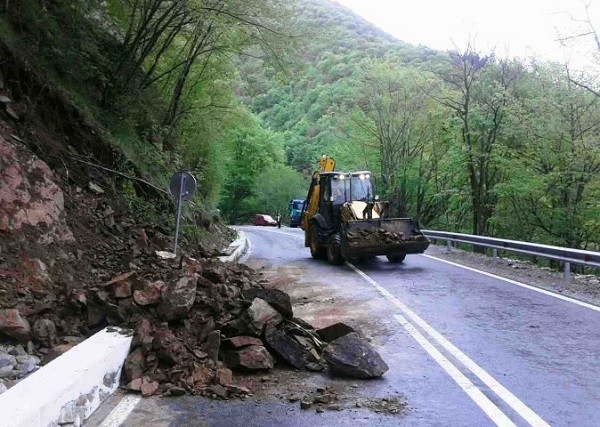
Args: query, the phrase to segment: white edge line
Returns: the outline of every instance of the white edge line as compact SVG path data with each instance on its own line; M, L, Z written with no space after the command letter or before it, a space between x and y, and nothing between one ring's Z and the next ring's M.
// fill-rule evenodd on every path
M531 285L526 284L518 281L502 277L497 275L449 261L429 255L421 254L425 257L432 259L451 265L455 266L487 276L497 279L540 293L568 302L600 312L600 307L592 304L588 303L566 296L559 294Z
M544 420L478 365L465 354L446 339L393 295L389 291L351 263L346 262L353 270L376 288L385 297L393 303L451 354L467 367L467 368L509 405L532 426L550 426Z
M119 427L128 417L135 408L142 398L140 395L133 395L129 394L122 398L118 404L110 413L104 420L99 427Z
M396 319L406 330L425 350L448 374L461 388L485 413L497 426L516 426L487 396L486 396L451 362L438 350L411 324L402 315L393 315Z

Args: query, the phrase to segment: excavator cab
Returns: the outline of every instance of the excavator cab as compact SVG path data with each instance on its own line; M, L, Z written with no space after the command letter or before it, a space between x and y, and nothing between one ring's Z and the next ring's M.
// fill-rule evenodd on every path
M375 195L370 171L360 171L351 173L333 172L335 163L332 158L324 157L320 162L320 169L314 173L301 221L301 226L305 233L305 246L310 248L311 254L314 258L326 258L333 264L341 264L346 259L382 255L386 255L390 262L402 262L407 253L423 253L430 243L420 231L418 222L409 218L387 218L385 214L389 209L385 202L379 202Z

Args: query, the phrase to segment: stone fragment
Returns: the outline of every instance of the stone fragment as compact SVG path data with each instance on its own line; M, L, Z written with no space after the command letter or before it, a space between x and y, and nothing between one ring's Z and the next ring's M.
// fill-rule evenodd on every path
M30 340L31 332L31 328L29 323L26 319L22 317L18 310L14 309L4 309L0 311L0 335L4 334L17 340L25 343Z
M221 343L221 348L225 350L230 350L248 346L253 345L263 345L263 342L258 338L250 336L236 336L231 338L223 340Z
M117 276L113 278L109 281L104 284L103 286L108 287L120 284L129 280L131 276L132 276L136 273L132 271L126 273L124 273Z
M192 307L194 303L196 295L196 288L197 276L187 276L181 278L173 285L167 286L163 294L162 301L158 308L159 315L165 320L170 321L185 318Z
M300 404L300 408L304 410L308 409L312 406L312 402L303 400Z
M303 369L305 364L304 360L306 352L302 346L298 342L281 330L270 324L266 324L264 338L268 348L290 365L297 369Z
M49 276L47 267L41 260L36 258L37 259L25 259L22 265L22 271L25 279L28 284L33 286L40 285L44 285L51 280L50 276Z
M152 305L160 303L163 290L166 286L163 281L158 281L146 284L143 289L134 291L133 296L135 303L142 306Z
M154 395L157 391L159 387L159 383L151 380L148 378L144 377L141 386L141 392L143 397L148 397Z
M141 346L142 350L147 354L152 348L153 341L152 330L152 326L149 320L145 318L142 318L135 327L134 332L134 336L132 342L132 346L135 347Z
M341 337L331 342L323 351L323 358L327 363L333 376L334 375L355 378L374 378L382 376L389 368L381 357L365 339L359 337L357 333L353 332Z
M247 290L242 292L243 297L251 302L255 298L259 298L265 301L280 313L284 317L289 319L293 318L293 312L290 298L288 294L278 289L271 288L265 289L258 288Z
M51 319L40 318L34 323L33 330L33 338L35 339L43 345L47 347L54 347L57 343L57 331L55 323Z
M323 370L323 366L317 363L313 362L307 362L305 366L306 369L311 371L318 372Z
M208 357L214 362L217 362L221 343L220 336L220 330L216 330L209 333L205 343L203 347L203 351L207 353Z
M277 325L282 322L283 318L278 312L265 301L259 298L255 298L249 308L247 309L246 316L248 320L248 327L252 335L261 336L265 326L268 322L274 325Z
M274 362L272 357L265 347L256 345L254 346L245 347L237 351L227 352L223 354L223 358L228 367L233 369L258 370L267 370L273 368L273 364Z
M222 398L226 398L228 393L227 394L227 389L219 384L214 384L210 386L210 390L217 396Z
M232 384L228 384L226 387L229 393L241 395L251 394L251 390L248 388L243 386Z
M355 329L348 325L344 323L335 323L324 328L316 330L316 332L322 340L329 343L345 335L356 331Z
M202 272L202 276L207 279L216 284L225 283L227 278L226 268L223 264L219 263L212 262L212 263L205 264Z
M213 374L211 370L207 367L203 366L196 366L192 374L192 379L193 383L196 387L200 387L211 383L213 379Z
M224 386L227 386L232 384L233 382L233 378L232 371L226 367L222 366L218 368L217 369L215 373L215 381L220 384Z
M126 388L132 391L141 391L142 381L143 383L142 377L131 380L126 386Z
M9 374L14 368L17 364L16 358L13 356L8 354L0 353L0 379L4 376Z
M137 348L127 356L123 366L123 370L126 380L131 381L138 378L142 377L145 367L145 357L143 353L141 348Z
M0 394L1 394L7 391L8 390L6 386L1 382L0 383Z
M160 328L155 333L153 343L153 349L155 349L159 359L169 364L175 364L188 358L189 354L183 345L168 328Z
M132 296L132 292L131 283L127 281L125 281L118 284L114 285L113 290L114 297L118 299L128 298Z
M89 182L88 186L89 190L96 194L103 194L104 192L104 191L101 187L96 184L92 182Z

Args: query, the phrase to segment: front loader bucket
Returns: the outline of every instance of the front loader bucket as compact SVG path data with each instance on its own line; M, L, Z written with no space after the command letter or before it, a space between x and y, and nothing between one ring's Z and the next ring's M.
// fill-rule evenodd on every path
M419 222L408 218L393 218L391 219L379 219L350 221L344 226L341 235L341 247L343 258L354 258L368 256L399 254L414 254L423 253L429 245L428 239L420 232Z

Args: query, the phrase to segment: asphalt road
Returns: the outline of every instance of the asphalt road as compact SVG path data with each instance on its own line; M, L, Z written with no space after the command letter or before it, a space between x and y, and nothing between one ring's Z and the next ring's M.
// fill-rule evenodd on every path
M297 384L275 384L271 395L261 396L260 401L216 402L201 398L147 399L138 404L122 425L127 426L156 425L172 426L197 425L231 426L402 425L483 426L488 425L561 425L594 426L600 425L600 310L580 305L575 301L566 301L421 255L408 256L402 265L390 264L382 256L360 265L329 266L325 261L312 260L303 243L301 230L284 228L243 227L253 246L247 264L264 270L272 283L290 294L296 315L318 327L345 320L356 325L378 350L390 368L381 380L359 382L331 379L322 374L307 374L295 379ZM363 407L319 414L299 409L298 405L280 398L291 389L304 390L317 386L336 386L348 400L398 398L407 403L407 410L401 415L379 414ZM121 397L115 397L89 425L97 425Z

